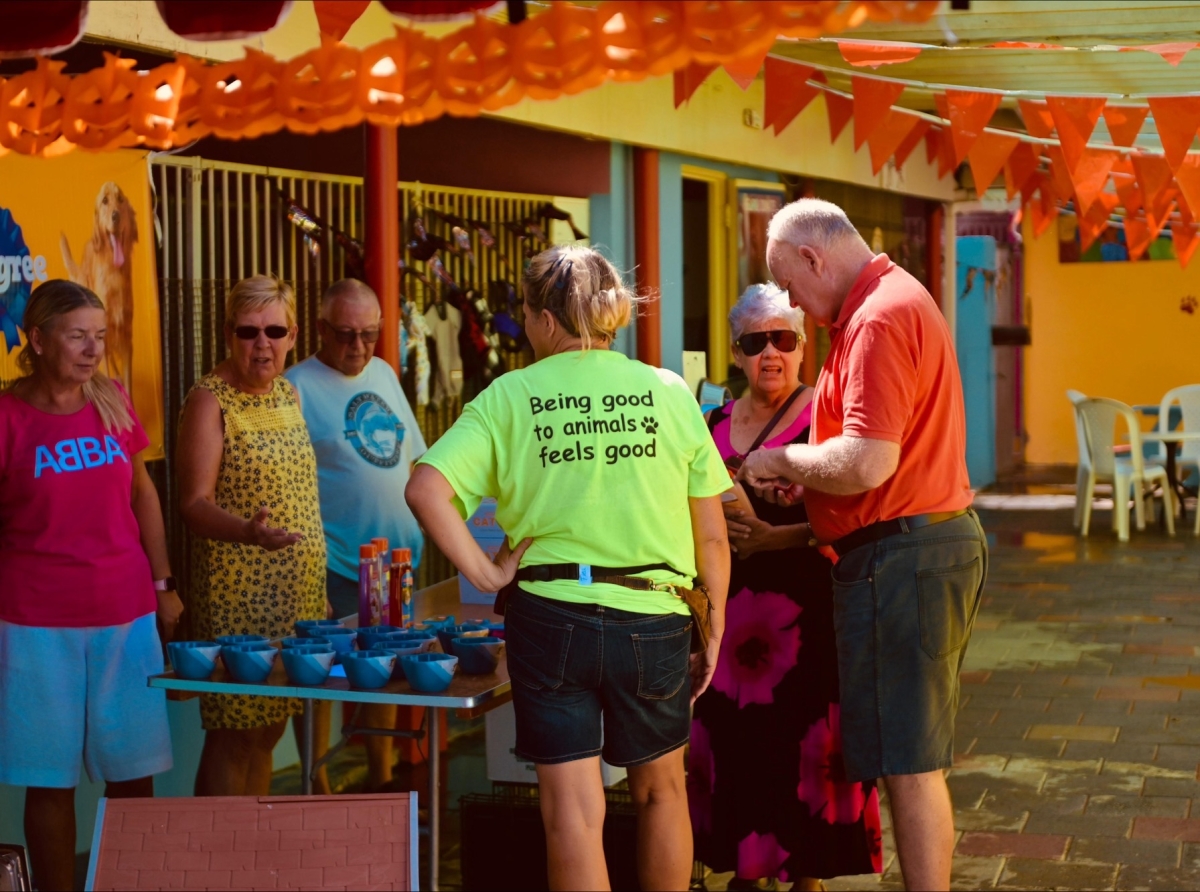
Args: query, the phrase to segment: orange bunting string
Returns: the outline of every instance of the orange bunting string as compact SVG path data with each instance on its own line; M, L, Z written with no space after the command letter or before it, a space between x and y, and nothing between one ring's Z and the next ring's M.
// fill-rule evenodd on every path
M1132 147L1149 112L1149 108L1137 106L1114 106L1104 105L1103 114L1110 135L1115 145L1125 147Z
M955 163L957 167L966 157L968 152L990 120L998 107L1001 99L1000 94L960 90L947 90L945 95L948 109Z
M1047 96L1047 105L1054 122L1068 167L1068 171L1073 173L1078 165L1084 149L1094 129L1106 100L1102 98L1072 97L1061 97Z
M916 116L895 110L891 110L887 114L883 122L874 128L868 142L873 174L878 175L888 160L894 155L916 127L920 119Z
M812 100L821 90L806 83L810 79L818 76L823 79L824 75L816 75L811 67L769 56L764 63L764 129L772 126L778 135Z
M823 97L825 101L829 123L831 144L836 141L854 114L854 104L853 100L831 92L825 92Z
M853 141L855 152L859 149L875 129L880 126L889 116L892 104L903 94L904 84L865 77L853 76L851 80L853 96L854 137Z
M968 158L978 198L982 197L1000 172L1019 143L1018 137L985 132L978 137L968 153Z
M1190 147L1200 126L1200 97L1190 96L1180 97L1151 97L1147 101L1162 143L1166 159L1172 171L1178 169Z

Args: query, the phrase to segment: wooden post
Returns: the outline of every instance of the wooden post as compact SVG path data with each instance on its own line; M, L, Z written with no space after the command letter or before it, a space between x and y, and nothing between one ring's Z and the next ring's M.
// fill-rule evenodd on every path
M366 150L364 187L365 262L367 283L374 289L379 298L382 310L381 331L376 353L399 373L400 277L399 273L400 239L398 176L398 144L396 127L366 124Z
M658 150L635 148L633 162L634 172L634 227L635 261L637 265L637 282L639 293L653 293L654 300L640 308L636 327L638 360L653 366L662 366L661 333L661 308L660 293L661 285L659 195L659 155Z

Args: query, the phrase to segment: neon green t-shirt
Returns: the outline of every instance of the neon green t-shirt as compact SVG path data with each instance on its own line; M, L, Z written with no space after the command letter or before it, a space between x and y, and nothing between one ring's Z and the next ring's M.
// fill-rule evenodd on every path
M534 540L521 565L576 563L615 568L665 562L683 575L658 570L640 574L661 582L691 585L697 572L688 499L714 496L730 488L729 477L694 398L679 375L647 365L607 349L561 353L501 376L465 407L460 418L419 460L438 469L455 489L465 519L485 496L497 498L496 518L513 546L528 536ZM561 580L550 582L522 582L520 587L542 597L648 614L688 613L686 605L668 592L644 592L614 585Z

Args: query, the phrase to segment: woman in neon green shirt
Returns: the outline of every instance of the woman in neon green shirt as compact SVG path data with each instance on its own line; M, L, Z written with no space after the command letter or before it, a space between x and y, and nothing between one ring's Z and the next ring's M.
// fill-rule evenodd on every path
M609 350L617 329L628 324L635 300L610 262L592 248L562 247L535 256L523 282L525 326L537 362L499 378L465 407L460 420L420 459L405 496L430 536L466 577L482 591L496 591L516 578L520 582L506 609L508 668L513 684L518 756L536 763L547 839L549 881L552 889L607 889L608 881L601 834L605 807L599 762L626 767L639 815L639 874L643 888L687 888L692 862L692 843L684 781L683 748L688 740L690 703L707 687L717 661L729 575L729 553L720 495L731 483L692 394L677 374L651 367ZM708 587L713 605L713 635L707 652L689 658L691 616L669 585L691 586L699 579ZM517 548L505 545L493 563L475 543L463 521L487 495L497 497L496 518ZM625 585L597 581L617 575ZM660 586L628 581L637 576Z

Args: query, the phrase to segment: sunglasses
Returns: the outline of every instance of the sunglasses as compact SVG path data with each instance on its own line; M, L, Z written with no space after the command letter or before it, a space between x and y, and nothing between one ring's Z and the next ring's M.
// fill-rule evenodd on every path
M795 351L798 345L798 336L796 332L788 330L774 330L767 332L757 332L745 334L734 342L745 356L754 356L763 352L770 341L780 352L787 353Z
M270 340L280 340L286 338L289 334L288 327L281 325L270 325L263 328L247 325L241 325L233 329L235 336L242 340L251 341L256 340L260 333L265 333Z
M380 329L371 329L359 331L351 329L337 329L325 320L320 320L332 333L337 342L344 345L350 345L360 338L367 345L376 343L380 336Z

